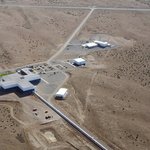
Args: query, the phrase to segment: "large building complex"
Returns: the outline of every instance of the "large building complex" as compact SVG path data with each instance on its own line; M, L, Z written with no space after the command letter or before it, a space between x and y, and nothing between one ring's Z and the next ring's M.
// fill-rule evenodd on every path
M1 89L5 90L9 90L15 88L17 88L23 92L33 91L35 90L35 86L31 83L37 81L40 81L41 78L40 77L38 74L33 73L32 69L28 68L24 68L22 69L16 73L4 76L0 79L0 85Z

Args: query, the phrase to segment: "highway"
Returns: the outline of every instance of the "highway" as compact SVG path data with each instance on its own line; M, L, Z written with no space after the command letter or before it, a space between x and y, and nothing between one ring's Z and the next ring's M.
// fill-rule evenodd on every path
M61 117L68 123L77 130L89 140L96 146L102 150L108 150L105 146L98 141L92 136L83 129L77 124L70 119L63 113L50 103L41 96L36 92L33 93L45 104L51 109L55 112Z

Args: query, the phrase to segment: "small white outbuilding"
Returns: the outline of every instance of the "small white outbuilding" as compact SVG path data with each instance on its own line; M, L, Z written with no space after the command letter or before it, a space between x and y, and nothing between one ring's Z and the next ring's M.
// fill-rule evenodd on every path
M55 95L55 99L61 99L61 100L65 99L68 94L68 89L64 88L60 88Z
M95 43L99 46L105 48L111 46L108 42L99 41L95 40L94 43Z
M86 61L82 58L77 58L73 60L73 65L77 66L81 66L86 64Z
M93 48L98 46L97 43L93 42L92 42L83 44L82 43L82 47L86 48L90 48L88 49Z

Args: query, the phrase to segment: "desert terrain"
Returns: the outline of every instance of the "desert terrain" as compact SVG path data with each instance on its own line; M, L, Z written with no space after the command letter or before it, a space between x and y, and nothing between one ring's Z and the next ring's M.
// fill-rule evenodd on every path
M0 63L1 64L0 68L6 68L11 66L11 68L32 63L38 62L45 61L53 55L60 47L76 27L85 15L87 10L66 10L68 9L62 10L40 9L32 8L34 9L26 8L9 8L2 7L0 10L0 32L1 36L0 39L0 58L1 56Z
M57 102L56 104L70 114L75 119L79 121L82 125L87 127L91 131L101 139L108 142L113 149L134 150L142 150L140 149L148 150L150 146L150 130L149 126L150 118L148 114L149 110L150 98L150 47L149 43L150 35L149 25L150 27L150 17L149 13L141 12L127 12L95 11L91 17L87 22L85 26L78 36L79 40L88 40L88 36L100 34L97 38L116 43L117 47L112 49L102 50L91 52L84 56L83 56L88 62L90 65L80 70L71 72L71 77L66 85L71 92L71 94L65 102Z
M82 41L88 41L91 39L108 41L115 46L112 48L91 50L86 53L78 52L78 47L71 51L66 51L66 49L57 56L56 61L64 62L78 56L83 57L87 62L87 66L68 70L66 72L69 76L63 86L69 89L69 94L64 101L57 101L52 97L48 100L59 109L98 139L103 141L114 150L149 150L150 144L150 126L149 128L150 119L149 115L150 95L150 12L144 11L94 10L83 27L73 40ZM12 7L6 6L0 8L0 71L22 66L24 65L46 61L56 53L79 25L89 12L91 10L79 9L67 9L27 7ZM0 149L5 150L73 150L93 150L98 149L71 127L59 116L45 105L34 95L26 96L22 96L17 93L10 93L2 94L0 91L0 132L2 136L0 138ZM95 0L91 2L90 0L80 0L75 1L71 0L30 0L23 1L19 0L1 0L0 4L13 5L30 5L34 6L39 5L54 6L97 6L104 7L149 8L149 1L139 0L129 0L125 1L121 0L110 1L106 0ZM44 72L43 78L50 83L52 78L54 81L56 76L61 79L62 70L58 70L54 65L55 70L50 72L49 76ZM50 88L46 83L44 89L42 84L38 90L43 94L50 96ZM55 81L49 85L54 86Z
M1 135L0 141L1 149L4 150L18 150L22 149L27 150L44 150L42 149L53 150L57 149L64 150L70 150L79 149L83 150L94 149L86 140L81 137L79 133L76 132L71 128L55 113L47 107L44 105L36 98L32 96L27 97L23 97L17 98L19 97L15 95L17 94L9 93L11 94L1 96L0 101L1 101L0 106L0 130L2 137ZM46 119L47 116L50 116L50 118ZM37 110L35 111L32 110L36 108Z

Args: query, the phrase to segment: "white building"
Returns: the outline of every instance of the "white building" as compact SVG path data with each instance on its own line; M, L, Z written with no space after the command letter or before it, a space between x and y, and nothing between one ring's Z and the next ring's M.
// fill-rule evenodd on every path
M24 75L24 79L30 82L37 80L40 80L41 79L40 75L36 74L30 74L25 76Z
M0 86L5 90L13 88L18 86L19 85L15 82L17 81L5 81L3 78L0 83Z
M55 95L55 99L63 99L61 100L65 99L65 98L68 94L68 89L64 88L60 88Z
M29 82L28 82L24 80L20 80L19 82L18 80L17 86L22 92L33 91L35 90L35 86Z
M94 43L95 43L99 46L104 48L112 46L107 42L99 41L95 40Z
M5 90L9 90L15 88L19 88L22 92L33 91L35 90L35 86L30 82L36 81L41 79L39 75L37 74L32 73L34 72L30 72L30 68L25 68L24 71L24 73L22 69L21 70L19 73L16 73L8 75L2 77L0 81L0 87Z
M89 43L82 44L82 47L86 48L90 48L88 49L93 48L98 46L95 42L91 42Z
M81 66L86 64L86 61L82 58L77 58L73 60L73 65L77 66Z

